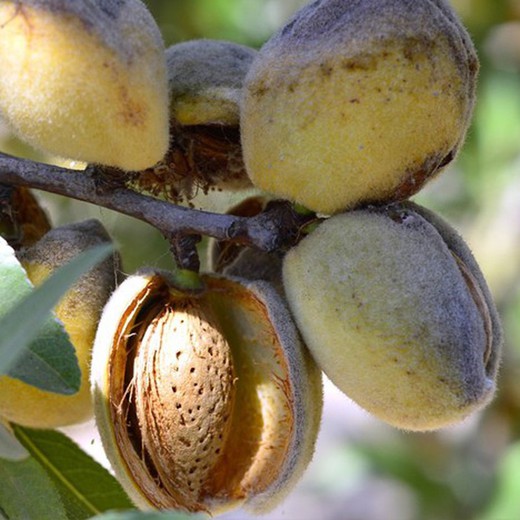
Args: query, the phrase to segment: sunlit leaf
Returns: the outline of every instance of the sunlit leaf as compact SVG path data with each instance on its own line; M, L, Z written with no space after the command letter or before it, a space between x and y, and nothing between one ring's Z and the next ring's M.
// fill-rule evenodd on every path
M72 284L83 274L102 260L111 252L111 246L100 246L83 253L66 265L57 270L39 287L31 291L24 273L9 246L0 238L0 262L3 302L0 314L4 314L0 320L0 373L6 373L44 390L67 394L74 393L79 389L81 376L74 349L57 320L49 316L50 311L58 302ZM11 306L4 304L8 299ZM23 350L28 345L28 350ZM17 301L13 302L13 296Z

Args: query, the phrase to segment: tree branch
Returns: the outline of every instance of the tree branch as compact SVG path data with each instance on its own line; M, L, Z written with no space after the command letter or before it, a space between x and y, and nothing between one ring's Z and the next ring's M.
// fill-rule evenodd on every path
M73 170L19 158L0 153L0 183L38 189L98 205L133 217L148 223L156 228L169 238L178 234L211 236L219 240L229 240L266 251L272 251L289 247L294 244L298 237L300 228L310 219L296 213L288 202L281 201L275 202L268 207L265 212L250 218L206 212L187 208L153 198L124 187L108 187L99 182L103 179L103 169L91 166L82 171Z

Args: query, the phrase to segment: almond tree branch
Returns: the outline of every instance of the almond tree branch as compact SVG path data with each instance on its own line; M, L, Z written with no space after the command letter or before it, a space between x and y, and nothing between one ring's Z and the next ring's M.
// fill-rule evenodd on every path
M210 236L220 240L230 240L266 251L272 251L289 247L297 240L300 228L309 219L294 212L290 204L280 201L272 205L264 212L254 217L248 218L190 209L144 195L124 187L107 187L99 180L103 178L103 170L92 165L82 172L19 158L0 153L0 184L23 186L53 193L98 205L137 218L155 227L167 237L177 236L181 234Z

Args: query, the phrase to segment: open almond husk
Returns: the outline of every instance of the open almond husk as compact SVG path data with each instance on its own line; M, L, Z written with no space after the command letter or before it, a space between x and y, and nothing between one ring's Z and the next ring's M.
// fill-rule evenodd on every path
M283 301L269 284L211 275L202 276L204 288L198 292L178 290L171 274L148 271L130 277L116 290L106 308L99 327L93 355L92 385L98 426L107 455L121 484L138 507L198 511L216 514L241 505L250 510L263 512L277 505L293 486L311 459L320 421L322 406L321 373L304 348Z

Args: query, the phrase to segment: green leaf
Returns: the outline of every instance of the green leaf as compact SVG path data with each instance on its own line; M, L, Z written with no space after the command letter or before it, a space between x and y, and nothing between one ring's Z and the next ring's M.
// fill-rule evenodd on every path
M96 516L91 520L193 520L207 518L199 515L189 515L184 513L167 511L163 512L151 512L129 511L124 512L111 512L101 515Z
M26 383L47 391L68 395L76 393L79 389L81 374L74 349L69 340L60 329L61 325L56 322L46 322L38 333L38 337L22 352L16 363L7 373L10 377L16 378Z
M24 269L16 257L13 249L0 236L0 275L2 295L0 302L0 316L4 316L10 311L25 297L29 296L34 289ZM41 334L30 344L29 350L25 350L21 353L17 363L9 370L0 363L0 371L27 382L26 374L30 369L34 358L39 359L30 351L33 350L37 353L41 353L43 358L48 347L49 339L56 343L56 350L61 349L66 359L68 358L76 368L77 364L74 352L74 348L70 342L68 336L60 322L53 316L44 323ZM18 316L17 321L20 326L25 323L23 317ZM7 339L4 327L1 327L3 338ZM31 323L30 319L25 322Z
M79 389L81 376L74 349L62 327L57 320L48 316L51 310L63 296L71 285L83 274L106 257L112 250L112 246L101 246L90 249L56 271L38 288L31 290L24 272L10 247L0 237L0 274L2 282L2 305L0 312L3 316L0 320L0 372L15 377L44 390L65 394L75 393ZM20 295L28 294L20 301ZM15 297L18 303L12 301Z
M109 510L118 509L130 509L134 507L114 477L105 469L84 452L70 439L57 431L35 430L13 425L14 432L19 440L32 456L42 466L56 486L69 518L76 520L86 519Z
M59 495L50 478L37 462L32 457L22 461L9 461L0 459L0 512L10 520L66 520L67 516Z
M13 461L17 461L22 460L30 456L29 454L12 433L0 422L0 458Z

